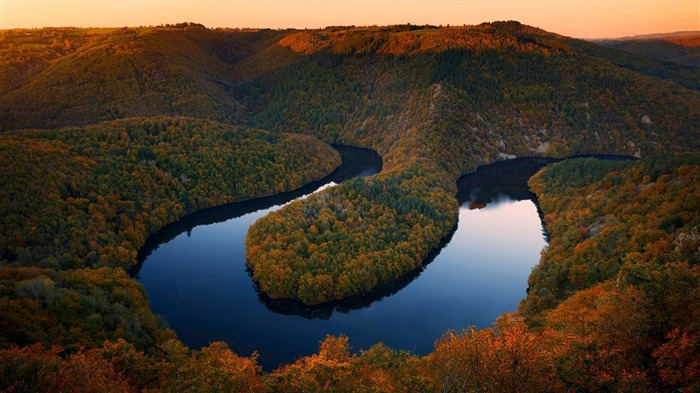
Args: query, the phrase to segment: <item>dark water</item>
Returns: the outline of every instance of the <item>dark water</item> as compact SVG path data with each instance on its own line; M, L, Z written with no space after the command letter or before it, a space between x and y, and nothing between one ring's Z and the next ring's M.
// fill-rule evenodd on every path
M198 348L214 341L225 341L237 353L247 355L258 350L260 362L267 370L317 351L319 342L327 335L347 334L355 352L381 341L395 349L403 349L425 355L433 349L434 342L448 330L460 330L468 326L487 327L503 312L514 311L526 292L528 274L538 261L545 241L539 213L526 183L528 178L551 160L534 158L505 161L485 167L458 180L460 209L458 226L444 245L424 267L370 293L340 302L314 307L306 307L295 302L270 300L257 291L245 269L244 241L248 227L258 218L288 201L318 188L320 183L285 196L230 205L201 212L166 228L143 249L144 263L135 274L148 292L151 306L189 347ZM381 168L381 162L374 153L362 149L340 148L345 166L330 181L338 182L348 177L373 174Z

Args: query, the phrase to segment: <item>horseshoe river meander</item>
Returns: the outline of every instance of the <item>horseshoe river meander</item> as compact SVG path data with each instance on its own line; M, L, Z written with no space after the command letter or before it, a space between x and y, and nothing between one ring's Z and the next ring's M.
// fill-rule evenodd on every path
M526 293L528 275L538 261L546 241L534 196L527 187L527 179L552 159L522 158L494 163L458 180L459 222L451 236L423 267L370 293L340 302L311 307L288 301L271 300L257 291L246 270L244 242L248 227L257 219L295 199L355 176L368 176L381 170L381 159L371 150L336 146L343 157L343 164L332 176L293 192L227 205L198 212L164 228L151 237L140 253L140 264L133 273L147 291L152 309L175 331L183 342L192 348L199 348L213 341L225 341L237 354L248 355L257 350L260 363L266 370L316 352L320 341L327 335L347 335L355 352L381 342L392 348L427 355L433 348L434 342L450 329L458 331L468 326L487 327L502 313L515 310Z

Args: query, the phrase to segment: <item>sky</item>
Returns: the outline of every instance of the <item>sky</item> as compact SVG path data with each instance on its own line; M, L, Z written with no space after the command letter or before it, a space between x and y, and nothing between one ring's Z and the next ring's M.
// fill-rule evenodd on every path
M358 26L399 24L468 25L499 20L515 20L553 32L577 38L605 38L693 30L700 30L700 0L464 0L0 0L0 29L46 27L132 27L184 22L197 22L211 28L223 27L316 28L334 25L354 25Z

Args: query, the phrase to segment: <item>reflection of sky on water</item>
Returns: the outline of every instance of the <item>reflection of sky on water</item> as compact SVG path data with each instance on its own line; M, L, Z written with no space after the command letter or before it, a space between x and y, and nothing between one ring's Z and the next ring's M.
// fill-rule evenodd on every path
M255 350L260 351L262 363L269 367L316 351L318 343L326 334L347 334L356 351L381 341L394 348L409 350L424 354L432 350L434 341L449 329L460 330L470 325L481 327L489 326L502 312L515 310L525 292L529 271L537 262L544 243L536 207L531 201L511 201L507 198L497 198L482 209L460 208L458 228L451 241L417 279L397 293L374 303L369 307L345 313L335 312L329 320L308 319L271 312L260 302L246 271L243 245L248 226L274 208L257 211L219 224L194 227L189 237L184 233L155 251L144 265L140 273L140 281L147 288L154 311L163 315L184 342L193 347L199 347L218 340L225 341L240 354L248 354Z
M488 263L484 270L492 269L507 274L517 274L528 273L534 264L523 264L521 260L523 255L536 255L538 260L540 250L544 245L541 232L541 226L535 205L530 200L520 201L513 201L506 197L502 197L494 200L483 209L470 209L461 207L459 217L459 227L452 240L435 261L441 260L446 257L455 261L460 261L460 266L465 269L483 269L475 265ZM429 268L433 267L432 263Z
M187 345L197 348L215 341L225 341L237 352L246 356L256 350L261 356L259 361L267 368L316 352L320 341L327 335L347 334L355 350L364 349L380 341L394 348L426 354L432 350L434 341L450 329L458 331L468 326L487 327L503 312L515 310L520 300L525 296L529 272L538 261L544 242L539 215L525 184L532 171L509 170L500 164L464 178L458 184L460 195L469 196L460 208L458 226L450 241L418 277L396 287L398 292L371 300L364 307L347 312L333 311L320 320L274 312L261 301L245 268L245 237L249 226L256 220L286 203L244 214L236 218L207 225L198 224L160 244L148 257L138 273L139 280L147 290L153 311L161 315ZM499 174L508 173L508 182Z

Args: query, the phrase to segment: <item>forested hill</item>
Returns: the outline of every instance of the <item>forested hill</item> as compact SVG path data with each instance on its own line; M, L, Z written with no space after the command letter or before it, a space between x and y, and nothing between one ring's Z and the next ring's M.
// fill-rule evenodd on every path
M93 124L103 120L137 116L178 115L224 120L238 109L231 92L233 84L227 75L231 64L258 50L258 41L262 42L263 47L273 42L266 42L270 37L279 39L280 33L270 31L242 33L232 33L209 30L197 25L190 27L169 28L103 29L67 29L3 30L0 48L0 65L9 72L3 72L0 88L3 109L0 117L3 129Z
M696 89L699 76L695 68L673 68L651 59L630 58L630 54L575 40L510 21L464 27L438 28L411 25L369 28L329 28L321 30L211 30L195 24L153 28L4 30L0 39L0 65L5 70L0 79L0 129L4 130L94 124L104 120L136 116L183 115L276 130L313 133L328 141L339 141L377 147L383 155L407 132L433 133L430 150L444 156L445 140L469 141L468 163L459 163L449 170L459 173L497 157L499 153L522 155L602 151L644 155L672 144L696 146L699 93L659 79L663 77Z

